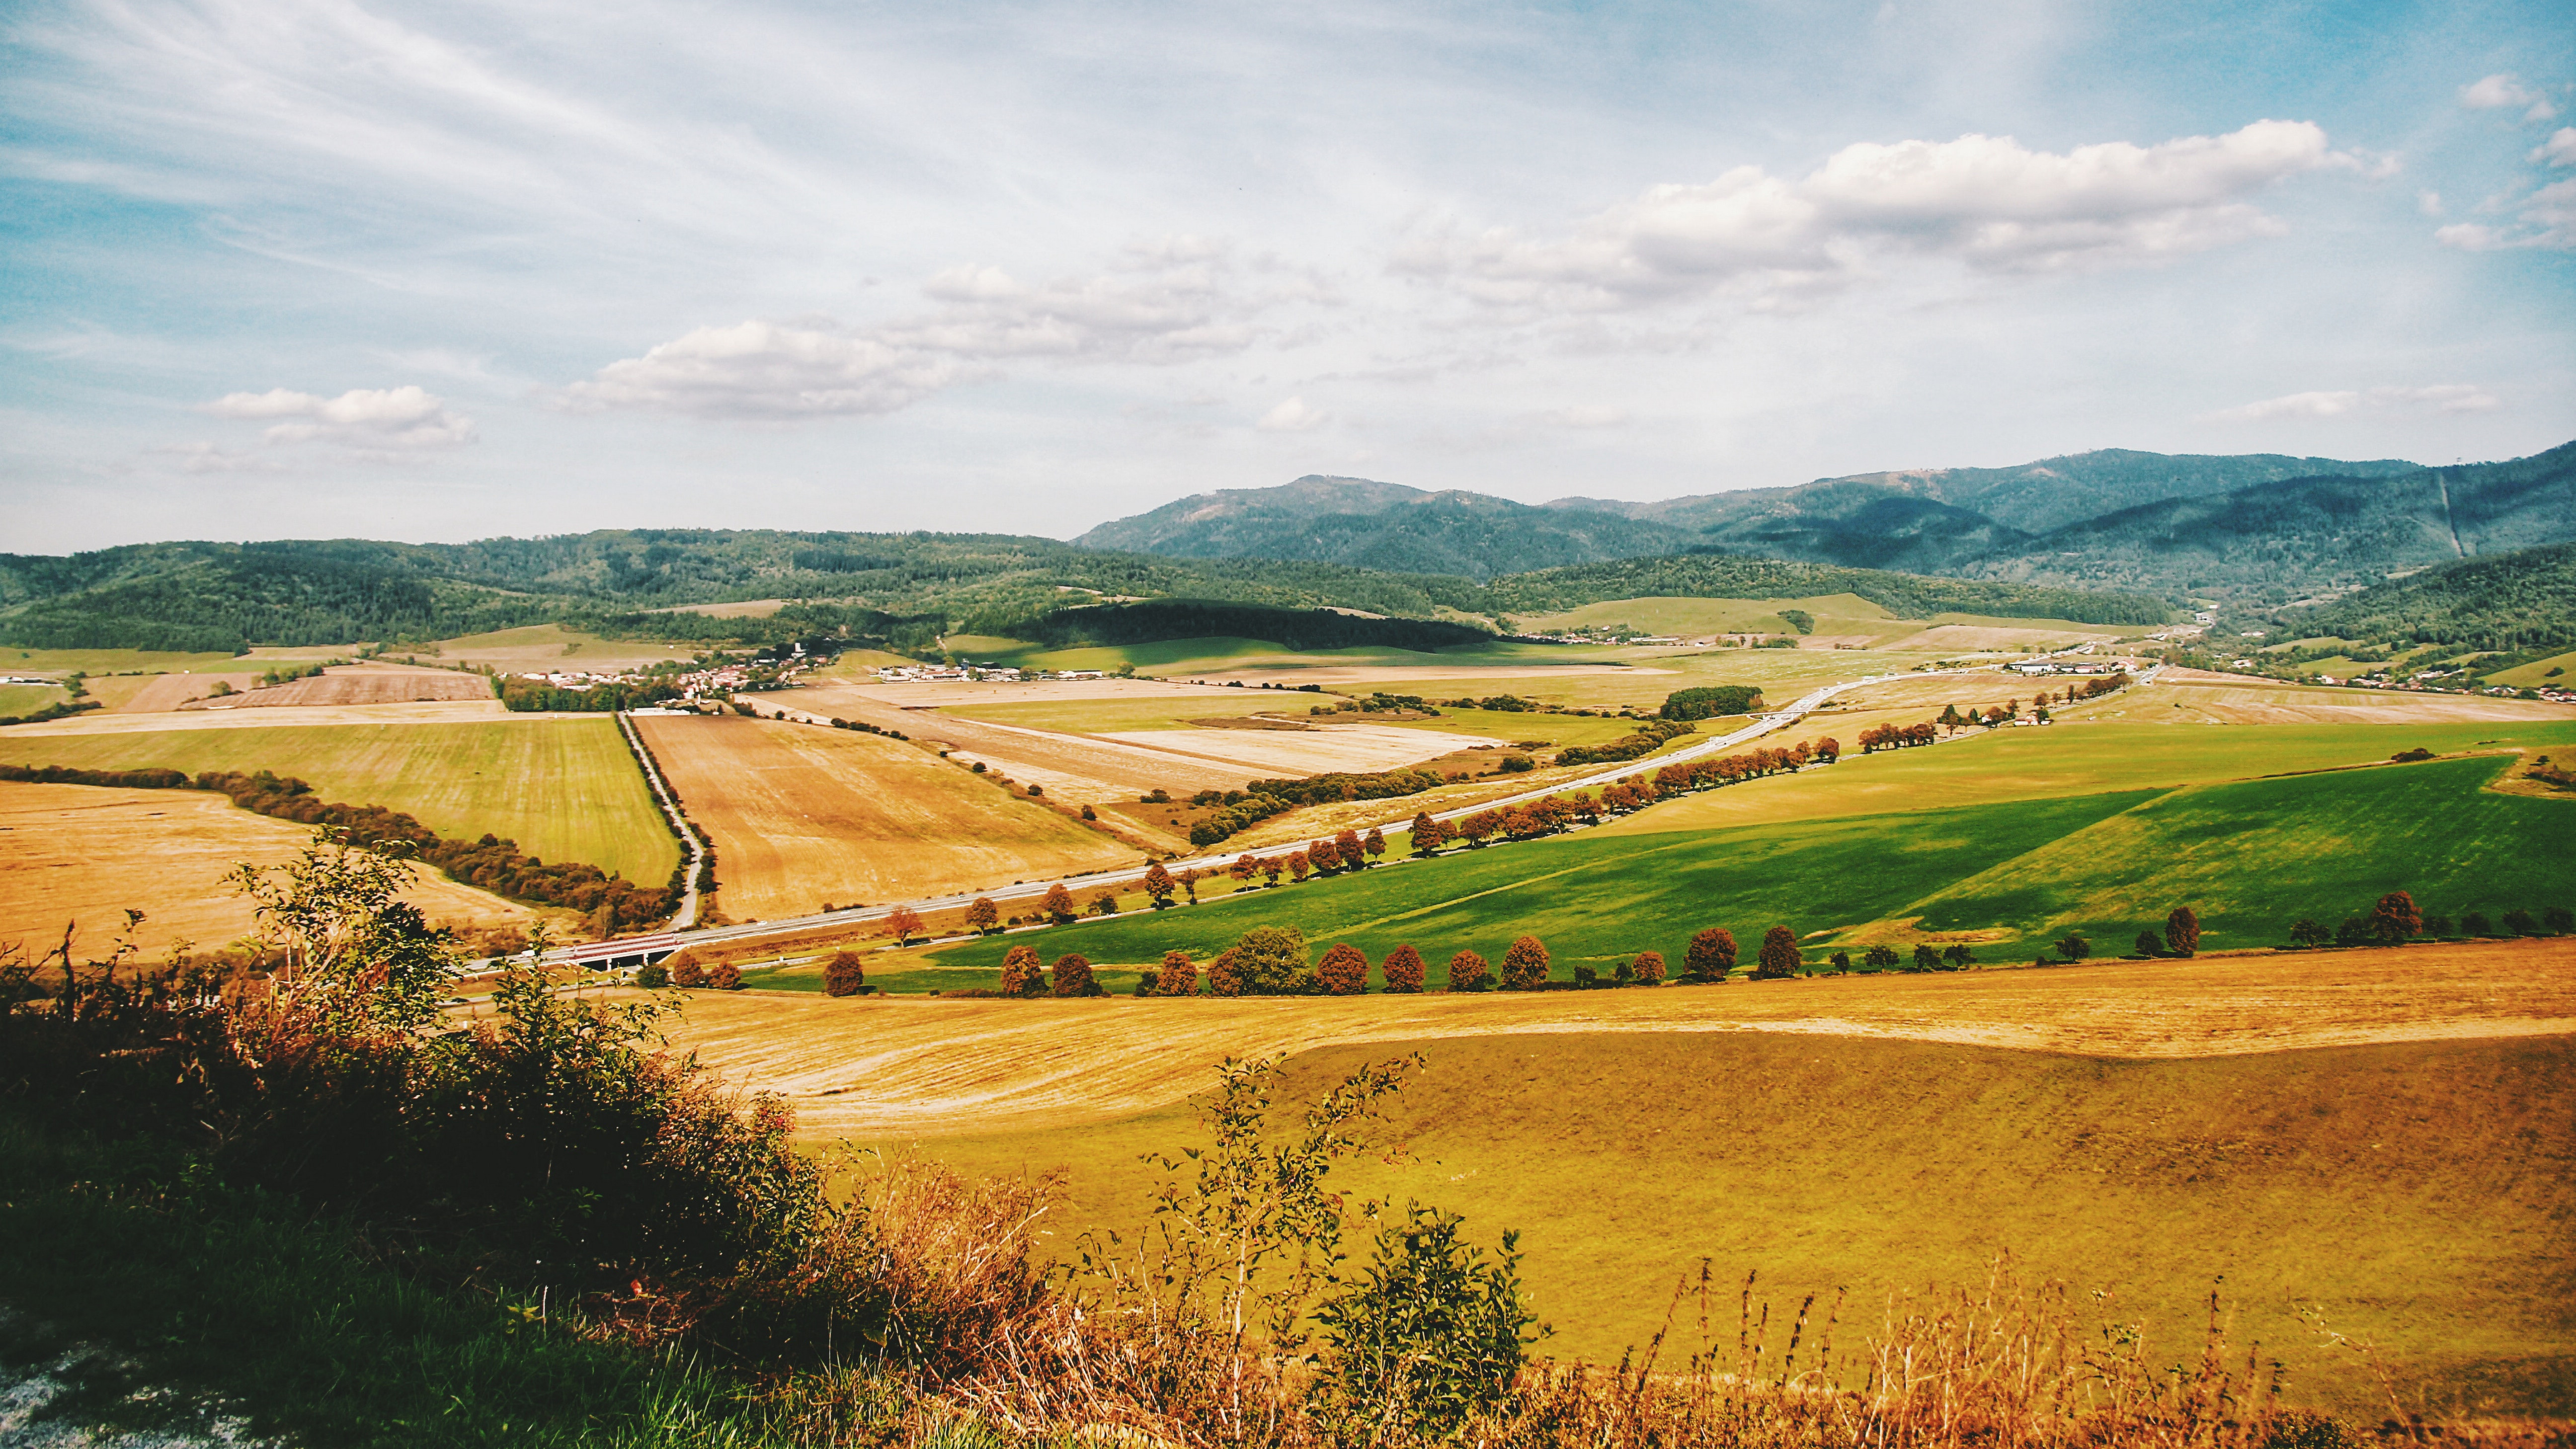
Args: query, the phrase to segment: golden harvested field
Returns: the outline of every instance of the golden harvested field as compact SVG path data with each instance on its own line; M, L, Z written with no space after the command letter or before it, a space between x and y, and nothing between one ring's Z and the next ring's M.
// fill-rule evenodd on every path
M333 725L401 725L511 721L600 719L598 714L511 713L496 698L479 700L370 705L309 706L294 710L219 708L190 711L182 722L165 713L124 713L101 711L11 728L9 738L14 741L48 737L114 734L148 734L180 727L191 731L222 728L294 728Z
M1038 784L1049 795L1075 804L1133 800L1157 787L1185 797L1202 789L1239 789L1259 773L1215 758L1177 754L1124 742L973 719L924 708L892 705L874 697L880 690L859 691L847 686L811 686L766 697L765 701L822 717L848 718L900 731L914 739L949 749L961 761L984 764L1025 784ZM1198 691L1238 705L1244 691Z
M0 783L0 945L24 941L33 952L58 942L66 921L80 925L78 949L104 957L128 907L147 912L136 941L155 959L182 941L211 949L239 938L253 927L250 909L221 879L239 861L275 864L290 858L311 838L308 828L242 811L222 796L190 790L127 790L68 785ZM426 870L409 896L433 921L464 927L527 926L539 913Z
M491 683L483 677L446 670L398 665L366 664L329 669L325 674L264 688L252 688L245 694L177 706L191 710L255 707L319 707L489 700L493 697Z
M257 672L205 672L167 674L94 681L91 687L114 713L156 713L172 711L211 694L219 682L229 684L234 691L255 690L259 676Z
M563 667L598 670L641 666L668 660L692 659L692 648L632 640L612 641L549 623L445 640L418 651L421 656L445 663L489 664L506 670Z
M1177 1101L1207 1085L1223 1056L1273 1056L1344 1044L1564 1033L1773 1032L1950 1043L2127 1059L2180 1059L2359 1044L2576 1034L2576 940L2539 940L2089 966L1539 994L1335 998L1021 1001L694 994L671 1035L674 1047L696 1052L741 1087L783 1093L809 1136L945 1136L1105 1122Z
M722 909L738 921L810 914L823 906L911 899L1136 862L1137 852L1035 803L1019 799L916 746L854 732L739 717L645 716L634 721L694 820L714 838Z
M1016 682L945 681L925 682L847 682L797 691L811 694L842 693L896 707L932 707L1095 700L1149 699L1197 696L1216 702L1240 701L1244 691L1228 691L1220 687L1146 679L1101 679Z
M2089 707L2092 717L2145 723L2266 725L2316 723L2361 723L2524 722L2576 719L2576 706L2501 698L2266 684L2217 686L2195 683L2169 684L2162 680Z
M1499 693L1495 685L1514 681L1579 679L1596 676L1652 676L1670 672L1653 667L1611 663L1455 665L1445 663L1410 666L1284 662L1273 668L1266 661L1261 665L1208 673L1207 678L1220 681L1242 679L1249 685L1292 673L1297 684L1312 683L1329 687L1349 685L1407 686L1392 692L1426 694Z
M1372 772L1396 769L1491 743L1491 739L1430 728L1414 729L1365 725L1318 724L1304 730L1213 728L1108 732L1095 737L1250 769L1262 777L1298 777L1331 772Z

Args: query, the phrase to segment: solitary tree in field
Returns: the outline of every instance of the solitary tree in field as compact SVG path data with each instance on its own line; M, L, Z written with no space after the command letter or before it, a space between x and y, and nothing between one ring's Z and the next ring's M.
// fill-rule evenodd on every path
M825 965L824 985L827 996L846 997L860 994L866 989L862 960L858 954L847 950L834 952Z
M1427 972L1425 963L1417 950L1411 944L1401 944L1390 953L1381 966L1387 992L1391 994L1417 994L1421 992Z
M2174 956L2191 957L2196 951L2200 935L2200 925L2196 914L2187 906L2178 906L2169 914L2165 926L2165 936L2168 949Z
M1041 909L1051 922L1057 925L1069 924L1077 918L1075 904L1072 895L1063 882L1059 881L1052 884L1042 899Z
M1044 994L1045 982L1041 959L1033 948L1024 944L1012 946L1006 953L1001 968L1000 994L1006 997L1030 997Z
M1687 978L1696 981L1722 980L1737 964L1737 945L1730 932L1722 928L1711 927L1694 934L1685 950L1684 971Z
M1829 958L1829 966L1836 974L1848 974L1852 965L1851 959L1847 951L1835 951Z
M1056 997L1081 997L1103 994L1094 978L1091 965L1086 958L1077 953L1067 953L1054 962L1050 992Z
M1156 976L1156 994L1163 996L1193 996L1197 991L1198 972L1188 953L1179 949L1165 953Z
M2379 899L2372 912L2372 929L2374 938L2382 945L2396 945L2421 933L2423 924L2421 915L2407 892L2401 890L2388 893Z
M1782 979L1794 975L1803 963L1803 956L1794 933L1784 925L1775 925L1766 932L1758 957L1758 964L1754 974L1757 979Z
M923 919L917 912L906 906L896 906L886 917L886 926L899 944L907 943L913 936L921 934L924 926Z
M2165 952L2162 937L2153 930L2142 930L2136 935L2134 944L2137 954L2149 957L2161 957Z
M1507 949L1501 964L1502 983L1505 990L1538 990L1549 980L1550 958L1545 946L1534 936L1525 934L1515 939Z
M740 969L731 962L720 962L707 973L707 986L713 989L727 991L737 991L745 989Z
M1454 954L1449 964L1447 989L1452 992L1482 992L1490 989L1493 981L1492 968L1485 958L1472 950L1462 950Z
M989 934L998 928L1000 920L1000 912L995 902L988 898L977 898L967 909L965 919L969 928L979 934Z
M2068 963L2088 959L2091 953L2091 945L2088 939L2071 933L2068 937L2054 943L2054 948Z
M1638 954L1628 966L1629 977L1636 984L1643 986L1653 986L1661 984L1666 974L1666 962L1659 952L1648 950Z
M1174 878L1161 862L1156 861L1149 864L1142 881L1145 892L1157 910L1170 908L1176 885Z
M1325 992L1330 995L1350 995L1363 994L1371 965L1363 952L1345 943L1337 943L1326 951L1318 961L1316 970Z

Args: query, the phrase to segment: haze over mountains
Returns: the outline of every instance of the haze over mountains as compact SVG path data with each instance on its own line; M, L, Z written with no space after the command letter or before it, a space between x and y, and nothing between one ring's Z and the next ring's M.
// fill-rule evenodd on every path
M2216 591L2279 602L2311 591L2371 581L2397 569L2576 538L2576 443L2515 461L2435 469L2400 460L2353 461L2276 455L2178 456L2110 449L1997 469L1933 469L1861 474L1784 487L1636 502L1569 497L1534 506L1460 490L1433 492L1362 479L1309 476L1278 488L1206 492L1090 530L1077 545L1191 558L1275 558L1477 578L1643 555L1719 551L1856 567L2159 592Z

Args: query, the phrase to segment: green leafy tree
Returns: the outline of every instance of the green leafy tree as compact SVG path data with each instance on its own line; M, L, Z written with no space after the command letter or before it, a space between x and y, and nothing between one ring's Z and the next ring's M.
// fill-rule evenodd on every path
M1915 972L1931 972L1941 970L1943 965L1940 950L1927 943L1918 943L1913 949L1911 957L1911 970Z
M1051 994L1060 998L1097 996L1104 994L1094 976L1091 963L1079 953L1066 953L1055 962L1052 971Z
M2290 929L2290 938L2293 942L2307 946L2323 945L2331 939L2331 933L2312 918L2301 917ZM2139 938L2142 954L2155 954L2161 950L2161 941L2150 933L2142 932ZM2156 949L2152 952L2145 949L2152 941Z
M1317 963L1317 976L1326 995L1355 995L1364 993L1371 965L1365 954L1346 943L1337 943L1325 951Z
M252 904L255 932L264 956L277 962L272 989L280 1002L310 1012L332 1029L350 1033L415 1031L437 1020L452 972L465 958L451 933L431 927L417 907L399 898L417 877L416 867L395 853L358 849L328 829L318 831L293 859L271 868L242 863L225 877Z
M2201 933L2198 917L2188 905L2178 906L2167 916L2164 933L2168 951L2174 956L2188 958L2196 953Z
M1900 962L1900 955L1892 945L1881 943L1868 947L1864 952L1863 963L1873 970L1885 970L1897 967Z
M2492 922L2483 912L2473 910L2464 914L2461 920L2461 933L2471 937L2490 937L2496 934Z
M2563 935L2576 931L2576 912L2562 906L2546 907L2543 912L2543 922L2546 929L2555 934Z
M1006 997L1025 998L1045 994L1045 979L1042 961L1035 949L1023 944L1012 946L1006 953L1001 967L1000 994Z
M1261 996L1305 994L1320 987L1309 967L1309 950L1303 934L1292 927L1264 926L1247 931L1230 950L1241 985L1239 994Z
M1196 994L1199 973L1188 952L1179 950L1165 952L1159 969L1155 974L1155 994L1162 996L1188 996Z
M1628 965L1629 979L1640 986L1653 986L1662 984L1667 969L1665 960L1659 952L1649 950L1639 953Z
M2142 930L2135 936L2134 947L2137 954L2151 958L2164 956L2165 952L2163 938L2154 930Z
M2518 908L2507 913L2503 918L2504 928L2513 935L2525 937L2535 936L2540 933L2539 923L2530 910Z
M1398 944L1381 965L1386 991L1391 994L1420 994L1427 975L1426 964L1415 947L1409 944Z
M671 985L671 974L663 964L658 962L649 962L637 971L634 983L641 989L655 991L661 990Z
M1493 973L1490 962L1471 949L1458 951L1451 959L1448 969L1448 990L1452 992L1482 992L1492 989Z
M1941 959L1951 970L1963 970L1975 963L1975 959L1972 949L1964 943L1956 943L1946 948L1941 954Z
M2092 952L2091 942L2080 935L2071 935L2054 943L2054 948L2063 959L2070 963L2088 959Z
M1549 979L1550 957L1544 945L1533 935L1524 934L1515 939L1506 950L1501 965L1503 989L1518 991L1536 990L1545 986Z
M1457 1438L1471 1421L1504 1405L1533 1345L1546 1332L1521 1300L1516 1232L1505 1231L1496 1260L1460 1239L1461 1217L1410 1203L1402 1220L1380 1229L1370 1265L1354 1283L1317 1310L1324 1351L1313 1401L1327 1443L1440 1443Z
M1836 951L1830 956L1828 965L1838 974L1848 974L1853 966L1848 951Z
M1766 980L1783 979L1796 974L1803 961L1803 954L1792 931L1784 925L1776 925L1767 931L1757 957L1756 978Z
M861 957L855 952L840 949L827 960L824 972L824 985L826 994L833 997L847 997L862 994L866 988L864 968Z
M2351 947L2369 944L2373 938L2370 924L2366 918L2355 916L2345 918L2337 927L2334 940L2337 946Z
M1684 972L1687 979L1703 982L1722 980L1734 969L1737 959L1737 945L1731 933L1723 928L1711 927L1698 932L1692 937L1685 950Z

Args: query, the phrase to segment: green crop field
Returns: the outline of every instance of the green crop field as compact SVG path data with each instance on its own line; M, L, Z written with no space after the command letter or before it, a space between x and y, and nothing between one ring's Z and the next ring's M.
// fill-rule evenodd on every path
M2523 687L2547 687L2563 689L2576 686L2576 652L2568 652L2485 676L2485 682Z
M1722 633L1791 633L1795 628L1779 611L1796 608L1815 618L1814 632L1825 634L1869 634L1888 638L1912 632L1920 625L1898 619L1885 608L1849 594L1792 599L1751 600L1680 597L1650 597L1593 603L1564 613L1522 618L1523 627L1537 632L1589 627L1623 627L1662 634L1699 635Z
M471 839L490 832L548 861L586 861L648 886L664 882L678 862L678 849L611 717L593 719L508 721L468 724L288 726L22 738L0 734L0 762L112 769L166 767L189 771L272 772L305 780L327 799L379 805L411 814L443 835Z
M2426 909L2453 915L2576 903L2576 804L2483 791L2504 761L2476 758L2172 790L2133 790L1905 813L1688 832L1592 832L1381 867L1362 875L1216 897L1200 907L1073 925L1026 937L1049 958L1073 950L1102 963L1148 964L1175 947L1204 959L1256 924L1294 925L1319 948L1345 939L1376 958L1409 941L1433 964L1435 985L1450 954L1469 947L1493 960L1520 933L1537 934L1553 951L1559 980L1579 961L1604 969L1648 948L1677 964L1689 935L1708 925L1731 929L1748 963L1764 929L1780 923L1807 937L1811 960L1842 942L1968 932L1990 941L1989 959L2025 959L2071 930L2116 947L2181 903L2201 914L2208 949L2278 944L2301 915L2334 923L2391 889L2410 889ZM996 970L1004 943L988 940L941 949L939 966Z
M2374 1341L2409 1407L2576 1414L2576 1256L2567 1252L2576 1181L2576 1038L2432 1042L2149 1062L1842 1037L1720 1033L1493 1037L1420 1043L1427 1065L1401 1095L1386 1137L1407 1147L1396 1167L1363 1157L1335 1173L1335 1187L1461 1211L1481 1243L1520 1227L1524 1277L1536 1309L1557 1331L1542 1351L1608 1363L1657 1332L1676 1287L1706 1260L1717 1280L1711 1327L1731 1353L1744 1274L1771 1310L1775 1351L1804 1295L1848 1293L1834 1337L1846 1352L1877 1327L1891 1292L1982 1282L1994 1256L2009 1253L2026 1279L2067 1282L2083 1324L2144 1323L2149 1362L2193 1359L2213 1285L2232 1319L2234 1350L2287 1364L2293 1399L2376 1419L2387 1406L2360 1354L2326 1349L2301 1310L2316 1310L2329 1328ZM1066 1169L1064 1223L1133 1231L1159 1173L1138 1159L1201 1140L1185 1107L1101 1127L921 1142L918 1150L971 1172L1016 1175ZM1336 1048L1295 1058L1288 1077L1303 1092L1404 1047ZM1695 1310L1683 1305L1666 1361L1691 1352Z
M1683 797L1604 828L1621 834L1654 834L1680 829L1725 827L2250 779L2264 775L2370 764L2419 746L2441 753L2526 746L2544 749L2576 746L2576 721L2226 726L2083 721L2077 716L2052 727L2004 729L1964 736L1932 746L1866 755L1847 753L1841 763ZM1795 736L1838 735L1846 751L1856 750L1856 729L1828 717L1807 722ZM1928 707L1912 718L1929 719L1936 711Z
M152 652L120 649L64 650L0 648L0 672L57 674L77 671L92 674L188 670L209 671L239 664L235 656L221 653Z
M68 695L62 688L48 685L0 685L0 715L23 716L51 704L67 701Z

